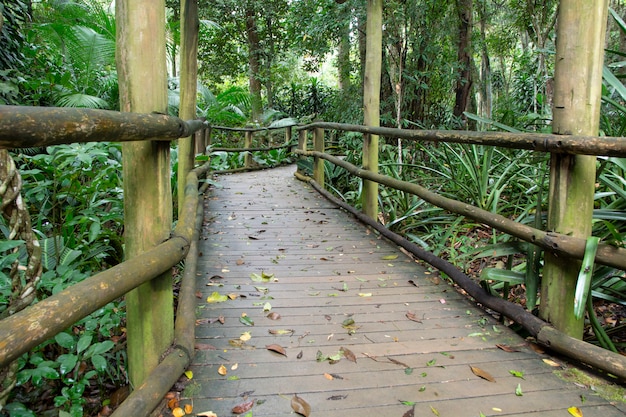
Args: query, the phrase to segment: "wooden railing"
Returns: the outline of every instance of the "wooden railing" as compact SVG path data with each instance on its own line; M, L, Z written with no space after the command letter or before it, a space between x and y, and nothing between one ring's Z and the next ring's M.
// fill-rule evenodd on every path
M209 170L209 164L190 171L184 179L186 186L178 222L169 239L145 252L114 267L84 280L0 321L0 367L4 367L34 347L54 336L103 306L169 270L184 259L185 269L179 294L174 343L146 381L134 391L115 411L114 416L147 415L156 407L163 396L185 370L193 356L195 335L195 286L197 255L197 241L203 213L199 198L199 178ZM142 114L82 109L0 106L0 148L18 148L48 146L74 142L109 141L172 140L205 131L209 126L201 120L183 121L175 117L159 114Z
M313 162L312 179L299 170L296 174L298 178L310 182L316 189L396 243L450 276L473 297L479 302L522 324L539 341L564 354L626 379L626 361L624 357L563 334L517 305L510 303L486 293L473 281L451 264L425 251L413 243L399 237L369 216L354 209L325 190L325 161L343 168L354 176L417 196L429 203L453 213L466 217L568 259L584 259L587 240L581 238L537 229L469 204L439 195L416 183L403 181L363 169L325 152L325 129L346 132L358 132L364 135L376 135L403 140L471 144L531 150L542 152L626 157L626 139L610 137L581 137L543 134L521 134L494 132L436 131L417 131L332 123L317 122L298 128L299 138L297 153L303 158L312 156ZM594 262L626 271L626 249L601 243L598 247ZM363 155L361 160L366 160L368 155Z

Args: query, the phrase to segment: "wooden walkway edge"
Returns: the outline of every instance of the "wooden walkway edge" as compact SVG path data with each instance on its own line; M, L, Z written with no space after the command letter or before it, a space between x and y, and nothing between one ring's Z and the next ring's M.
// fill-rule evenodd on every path
M578 407L585 417L626 416L624 404L611 404L588 390L563 381L554 374L555 368L542 360L549 357L533 352L524 340L471 303L435 275L429 273L387 241L378 238L365 227L293 177L294 166L277 169L218 177L219 186L206 195L197 287L199 296L195 359L190 368L194 375L185 392L196 413L212 411L220 417L233 415L232 408L253 400L252 416L296 416L290 404L295 393L310 405L312 416L340 417L375 416L569 416L568 407ZM211 303L206 300L213 296L230 296L226 301ZM497 344L513 347L519 352L510 352L497 348ZM341 355L342 350L353 352L357 362L349 361L349 353ZM487 372L496 382L479 377ZM523 379L513 375L511 371L523 373ZM285 355L275 352L283 348Z

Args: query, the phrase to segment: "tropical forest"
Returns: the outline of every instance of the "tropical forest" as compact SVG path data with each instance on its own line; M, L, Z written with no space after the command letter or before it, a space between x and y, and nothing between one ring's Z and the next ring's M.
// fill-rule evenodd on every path
M195 165L209 163L211 172L263 169L292 164L309 176L316 169L312 159L301 158L288 147L245 153L226 150L243 146L245 134L237 128L258 129L264 142L275 143L274 129L324 122L346 125L366 125L412 132L435 131L548 134L555 132L555 79L560 0L387 0L380 15L380 39L378 104L374 124L367 108L370 58L367 48L373 34L368 32L368 0L197 0L197 76L195 116L213 128L209 145L194 152ZM123 145L116 141L101 141L8 149L7 156L19 176L24 216L30 216L29 236L41 246L41 275L30 281L27 258L31 250L26 238L17 239L4 203L0 225L0 320L122 262L127 249L124 206ZM121 111L123 97L119 19L125 0L0 0L0 107L23 106ZM128 394L127 301L123 296L103 306L0 370L0 416L108 416ZM551 153L486 145L413 140L381 135L378 144L378 174L423 186L440 195L540 230L550 231L548 208L551 173ZM469 216L457 215L405 190L379 186L374 217L379 224L462 271L489 294L514 303L533 315L542 315L542 278L552 262L541 247L497 230ZM593 194L588 245L580 280L585 280L585 302L566 315L576 316L580 326L575 336L611 352L626 354L626 271L592 261L599 242L617 249L626 247L626 157L593 156ZM603 33L605 38L600 60L602 84L597 129L585 136L626 137L626 1L610 0ZM185 58L183 25L186 0L164 0L165 51L167 74L167 114L183 118ZM327 161L323 165L326 190L346 204L366 211L364 180ZM363 132L346 129L326 132L326 151L355 166L365 165ZM169 165L174 223L178 220L184 192L178 157L184 153L177 141L169 142ZM176 296L185 265L182 261L172 269L173 292ZM219 181L208 178L210 185L219 187ZM525 329L508 323L523 335Z

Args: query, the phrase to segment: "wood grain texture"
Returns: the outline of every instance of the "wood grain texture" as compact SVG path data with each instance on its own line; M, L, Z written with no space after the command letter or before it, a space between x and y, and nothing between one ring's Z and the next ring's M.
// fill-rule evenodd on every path
M415 416L469 416L490 415L523 416L568 416L567 407L578 406L586 416L621 416L625 413L587 390L559 380L548 365L516 334L500 324L437 276L373 233L293 178L294 166L275 170L219 177L220 188L214 188L205 200L206 216L201 243L197 289L202 296L198 304L197 349L193 365L193 402L195 412L212 410L220 416L230 415L233 406L254 398L253 416L294 416L290 403L294 393L310 403L313 416L401 416L411 408L401 401L415 401ZM344 346L356 355L356 364L344 358L335 364L316 360L317 352L332 357ZM238 295L235 299L209 305L205 299L213 292ZM496 382L488 382L473 374L470 365L490 373ZM262 309L267 302L282 318L272 321ZM230 344L247 331L253 337L238 348ZM270 282L254 282L249 275L274 274ZM276 343L285 349L286 357L264 348ZM497 348L495 344L507 344L521 351L509 353ZM349 317L355 321L353 334L341 324ZM249 327L238 321L243 312L255 322ZM524 379L514 377L509 370L524 371ZM225 377L216 372L222 364L229 370ZM408 320L405 313L412 312L419 321ZM522 386L523 396L514 394L518 383ZM269 331L290 330L279 336ZM224 325L215 320L223 315Z

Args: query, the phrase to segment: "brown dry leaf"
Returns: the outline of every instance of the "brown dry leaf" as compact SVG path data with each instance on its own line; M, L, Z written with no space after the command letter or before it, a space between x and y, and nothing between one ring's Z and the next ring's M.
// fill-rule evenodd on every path
M168 400L167 404L168 408L172 410L178 407L179 407L179 400L176 398L172 398Z
M311 412L311 408L309 404L303 399L297 396L297 394L294 394L294 396L291 401L291 406L292 408L296 413L301 415L305 417L309 417L309 416Z
M301 359L303 355L303 351L301 350L298 354L296 358L299 359Z
M407 312L405 315L409 320L414 321L420 323L422 323L422 321L418 319L416 315L411 311L407 311Z
M191 404L187 404L184 406L184 410L186 414L191 414L193 411L193 406Z
M197 291L195 294L195 297L199 299L202 299L203 297L203 295L201 291Z
M251 400L246 402L239 404L232 408L232 410L231 410L233 414L242 414L247 412L252 408L254 404L254 400Z
M238 259L236 262L237 265L239 266L244 264L246 262L242 259Z
M218 321L222 324L226 323L225 322L225 319L223 315L221 315L218 317Z
M583 417L583 413L582 412L578 407L572 406L574 407L569 407L568 410L569 414L570 414L575 417Z
M390 357L387 357L388 360L393 363L397 365L401 366L405 368L411 368L408 365L402 362Z
M266 317L272 320L279 320L281 318L280 314L279 314L275 312L270 312Z
M239 296L239 294L234 293L230 293L229 292L228 297L230 300L234 300L238 298Z
M496 347L506 352L512 353L514 352L518 352L520 351L507 345L501 344L496 344Z
M340 351L342 351L344 356L346 359L355 363L357 363L357 361L356 357L353 352L346 348L342 347L341 346Z
M329 380L333 380L334 378L331 374L325 373L324 372L324 377Z
M414 417L415 413L414 415L415 410L415 406L414 405L411 409L404 413L402 417Z
M282 346L275 344L269 344L271 345L266 345L266 349L277 353L282 355L286 357L287 355L285 350Z
M220 365L220 367L218 369L218 374L222 375L223 376L227 375L227 369L224 365Z
M172 410L172 415L175 417L183 417L185 414L184 410L182 408L178 407Z
M470 365L470 367L473 373L477 376L490 382L496 382L494 377L492 375L485 371L477 367L476 367Z

